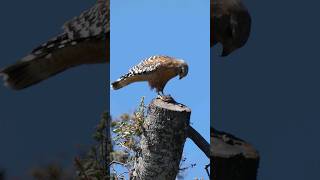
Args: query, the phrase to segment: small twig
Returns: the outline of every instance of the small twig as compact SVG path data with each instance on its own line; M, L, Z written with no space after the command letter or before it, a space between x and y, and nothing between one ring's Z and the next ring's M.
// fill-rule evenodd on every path
M129 171L130 171L130 168L127 166L129 165L118 161L114 161L114 159L109 165L108 167L112 167L113 164L116 164L121 165L127 169ZM128 172L128 173L129 173L130 172Z
M208 169L210 166L210 164L207 164L205 167L205 169L210 180L210 173Z
M179 168L179 171L184 171L190 168L192 168L196 166L196 164L191 164L190 166L186 166L186 167Z
M114 171L116 175L117 173L117 178L119 178L123 179L125 178L121 178L125 175L123 174L129 174L130 169L126 166L128 165L126 164L118 161L114 161L114 160L107 166L110 167L113 169L113 173ZM126 168L127 168L128 172L124 172L118 175L117 171L116 171L112 165L115 164L116 164L124 166ZM121 175L122 177L120 177Z
M113 165L113 164L117 164L121 165L125 167L129 170L127 166L127 164L117 161L111 161L111 164L110 162L109 167Z
M129 174L129 172L124 172L120 174L116 177L120 178L125 179L124 174Z
M115 174L116 176L117 172L114 167L113 169L113 166L111 166L113 174ZM111 178L111 173L110 176Z
M188 128L188 137L203 151L208 158L210 158L210 145L194 128L189 125Z
M110 166L114 164L118 164L123 166L126 167L127 165L127 164L117 161L113 161L107 166Z

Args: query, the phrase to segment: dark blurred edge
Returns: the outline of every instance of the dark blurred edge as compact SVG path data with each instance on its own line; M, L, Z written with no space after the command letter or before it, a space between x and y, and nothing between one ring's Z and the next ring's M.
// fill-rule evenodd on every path
M111 129L111 124L110 105L110 64L110 34L111 28L109 27L110 30L108 34L107 32L106 43L106 62L109 62L109 63L107 63L106 84L106 111L109 118L107 118L106 125L106 157L107 155L106 159L105 166L108 167L111 161L111 157L112 147L111 142L112 144L111 136L110 127ZM111 168L107 168L107 173L106 171L107 177L110 177L110 169ZM109 7L109 12L110 10L110 0L107 0L106 3L107 3L106 6ZM110 14L109 16L109 23L110 21Z
M6 176L5 171L4 169L0 169L0 180L4 180L5 178L5 174Z
M210 179L219 180L256 180L259 163L260 158L258 152L248 143L230 134L223 132L218 131L213 128L215 126L211 123L210 134L211 151L210 164ZM211 94L210 99L212 107L210 117L212 123L214 119L214 114L217 108L217 105L214 99L216 97L215 92L215 79L218 78L215 73L214 58L212 52L210 55L211 64L210 62L210 74L211 80L210 84ZM214 46L216 42L213 36L214 32L213 13L213 0L211 0L210 7L210 47Z
M214 128L211 128L211 159L211 179L218 180L256 180L257 176L260 158L259 153L255 150L253 146L243 140L236 137L228 133L215 130Z

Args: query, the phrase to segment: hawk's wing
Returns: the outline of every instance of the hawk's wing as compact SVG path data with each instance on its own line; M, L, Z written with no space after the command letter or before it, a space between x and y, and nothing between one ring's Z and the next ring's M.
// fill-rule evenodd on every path
M138 64L129 69L129 72L121 76L119 79L112 83L112 88L116 90L128 85L129 84L134 83L132 82L144 81L148 80L148 76L157 70L162 67L165 67L169 63L170 63L173 58L167 56L155 55L157 56L152 56L148 58L143 60Z
M64 32L56 37L36 48L28 55L15 64L1 70L0 73L4 76L5 84L14 89L22 89L30 86L48 78L71 67L83 64L102 63L109 61L109 40L110 36L109 27L109 0L98 0L94 6L77 17L65 23L63 28Z
M65 23L63 27L64 30L67 34L70 39L78 39L105 36L110 30L110 14L109 5L110 7L109 1L103 0L98 0L96 4L91 8L80 15Z
M223 46L223 51L222 56L226 56L235 50L243 46L247 41L250 33L251 23L251 18L246 8L240 0L211 0L211 24L210 22L211 30L211 36L210 43L212 47L217 43L221 43Z

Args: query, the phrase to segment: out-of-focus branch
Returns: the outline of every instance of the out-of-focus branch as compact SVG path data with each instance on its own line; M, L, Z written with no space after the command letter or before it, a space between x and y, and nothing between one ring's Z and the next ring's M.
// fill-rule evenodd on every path
M259 155L252 145L228 133L218 131L212 128L211 129L211 173L212 179L217 180L256 180L259 163Z

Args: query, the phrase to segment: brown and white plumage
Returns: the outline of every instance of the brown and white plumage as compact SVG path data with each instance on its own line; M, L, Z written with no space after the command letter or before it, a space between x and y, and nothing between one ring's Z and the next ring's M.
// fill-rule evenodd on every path
M72 67L84 64L102 63L106 63L109 59L108 51L109 47L110 30L109 23L109 0L98 0L93 7L85 11L80 15L65 23L63 27L64 32L36 48L29 54L16 63L1 70L0 71L0 75L4 76L5 85L17 90L25 88L44 80L60 72Z
M157 92L163 94L163 90L167 82L174 77L178 75L180 79L186 76L188 72L188 67L187 63L182 60L167 56L153 56L144 60L137 65L131 68L128 73L122 76L111 85L114 90L116 90L135 82L148 81L149 85L151 89L155 88Z

